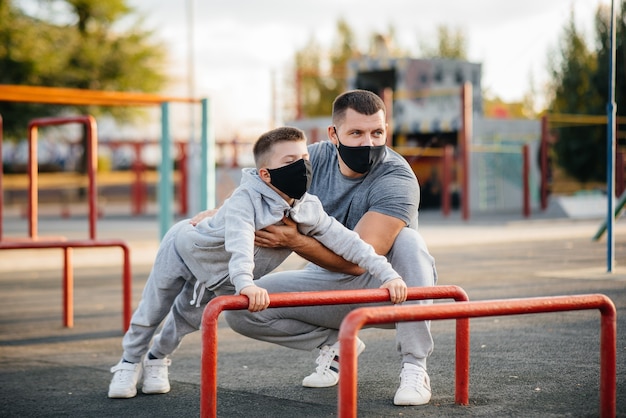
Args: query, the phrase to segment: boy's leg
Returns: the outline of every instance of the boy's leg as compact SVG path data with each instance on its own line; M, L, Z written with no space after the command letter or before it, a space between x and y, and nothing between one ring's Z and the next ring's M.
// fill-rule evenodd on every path
M108 396L112 398L129 398L136 396L136 386L142 375L143 371L141 359L146 352L149 344L157 328L168 313L173 302L180 290L191 277L190 273L177 255L173 245L173 240L179 223L171 228L161 242L152 270L143 289L142 299L132 317L128 331L124 335L122 343L123 349L123 356L119 363L110 370L114 375L110 384Z

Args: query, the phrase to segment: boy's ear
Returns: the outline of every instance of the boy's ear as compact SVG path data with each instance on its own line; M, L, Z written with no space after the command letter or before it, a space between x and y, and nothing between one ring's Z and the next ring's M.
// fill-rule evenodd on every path
M259 174L259 175L262 180L267 183L268 183L271 181L271 177L268 170L264 168L258 170Z

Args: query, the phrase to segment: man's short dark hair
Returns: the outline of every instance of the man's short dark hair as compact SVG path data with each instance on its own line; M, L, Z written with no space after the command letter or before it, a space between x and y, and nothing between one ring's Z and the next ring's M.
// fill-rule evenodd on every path
M356 89L343 93L336 98L333 103L332 120L334 125L340 125L344 120L347 109L352 109L357 112L364 115L372 115L381 110L386 114L386 109L383 101L379 96L372 92L365 90Z

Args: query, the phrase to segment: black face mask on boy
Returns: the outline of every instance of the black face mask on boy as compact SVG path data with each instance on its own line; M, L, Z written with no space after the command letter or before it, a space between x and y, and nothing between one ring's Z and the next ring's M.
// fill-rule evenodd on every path
M338 141L338 152L345 164L356 173L363 174L369 171L376 164L384 158L386 150L386 145L376 146L357 146L355 147L343 145L339 139L336 128L333 128Z
M271 178L270 183L279 190L288 196L295 199L300 199L309 188L312 180L312 167L310 161L302 159L300 159L288 165L275 169L267 169Z

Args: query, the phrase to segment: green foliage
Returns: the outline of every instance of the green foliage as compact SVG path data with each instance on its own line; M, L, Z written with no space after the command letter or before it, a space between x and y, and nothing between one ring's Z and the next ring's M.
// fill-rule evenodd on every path
M339 20L337 24L337 36L335 44L331 51L326 54L314 38L302 49L296 52L295 58L296 74L296 93L299 97L301 116L312 117L330 115L332 110L332 102L336 96L346 89L346 66L348 61L358 54L353 32L345 21Z
M552 88L553 96L548 109L552 113L588 115L601 115L606 114L609 97L608 87L609 63L610 10L601 6L597 11L595 20L597 44L595 51L588 47L584 38L575 27L573 14L565 28L560 49L561 56L551 64ZM592 181L606 181L607 126L603 125L582 125L559 128L557 132L558 139L554 147L558 164L571 176L584 183ZM617 103L624 103L625 96L624 89L625 64L624 57L624 39L626 33L622 6L622 15L617 20L617 40L616 83L615 87ZM626 114L625 110L618 107L618 113Z
M454 29L450 28L445 25L439 25L437 29L436 45L431 45L422 41L421 43L421 47L424 57L429 58L443 58L465 60L467 59L467 39L462 29Z
M153 33L141 29L139 22L123 33L113 29L115 22L132 12L124 0L110 0L105 2L96 0L62 0L42 2L48 5L63 3L71 14L70 24L62 24L46 19L29 16L8 0L0 0L0 79L0 84L10 84L121 91L157 92L163 88L167 80L164 66L166 57L163 47L152 40ZM10 137L24 136L28 120L37 117L56 115L62 112L90 113L96 115L106 113L122 120L129 120L138 115L136 109L110 107L96 108L71 107L0 102L0 113L4 118L5 136Z

